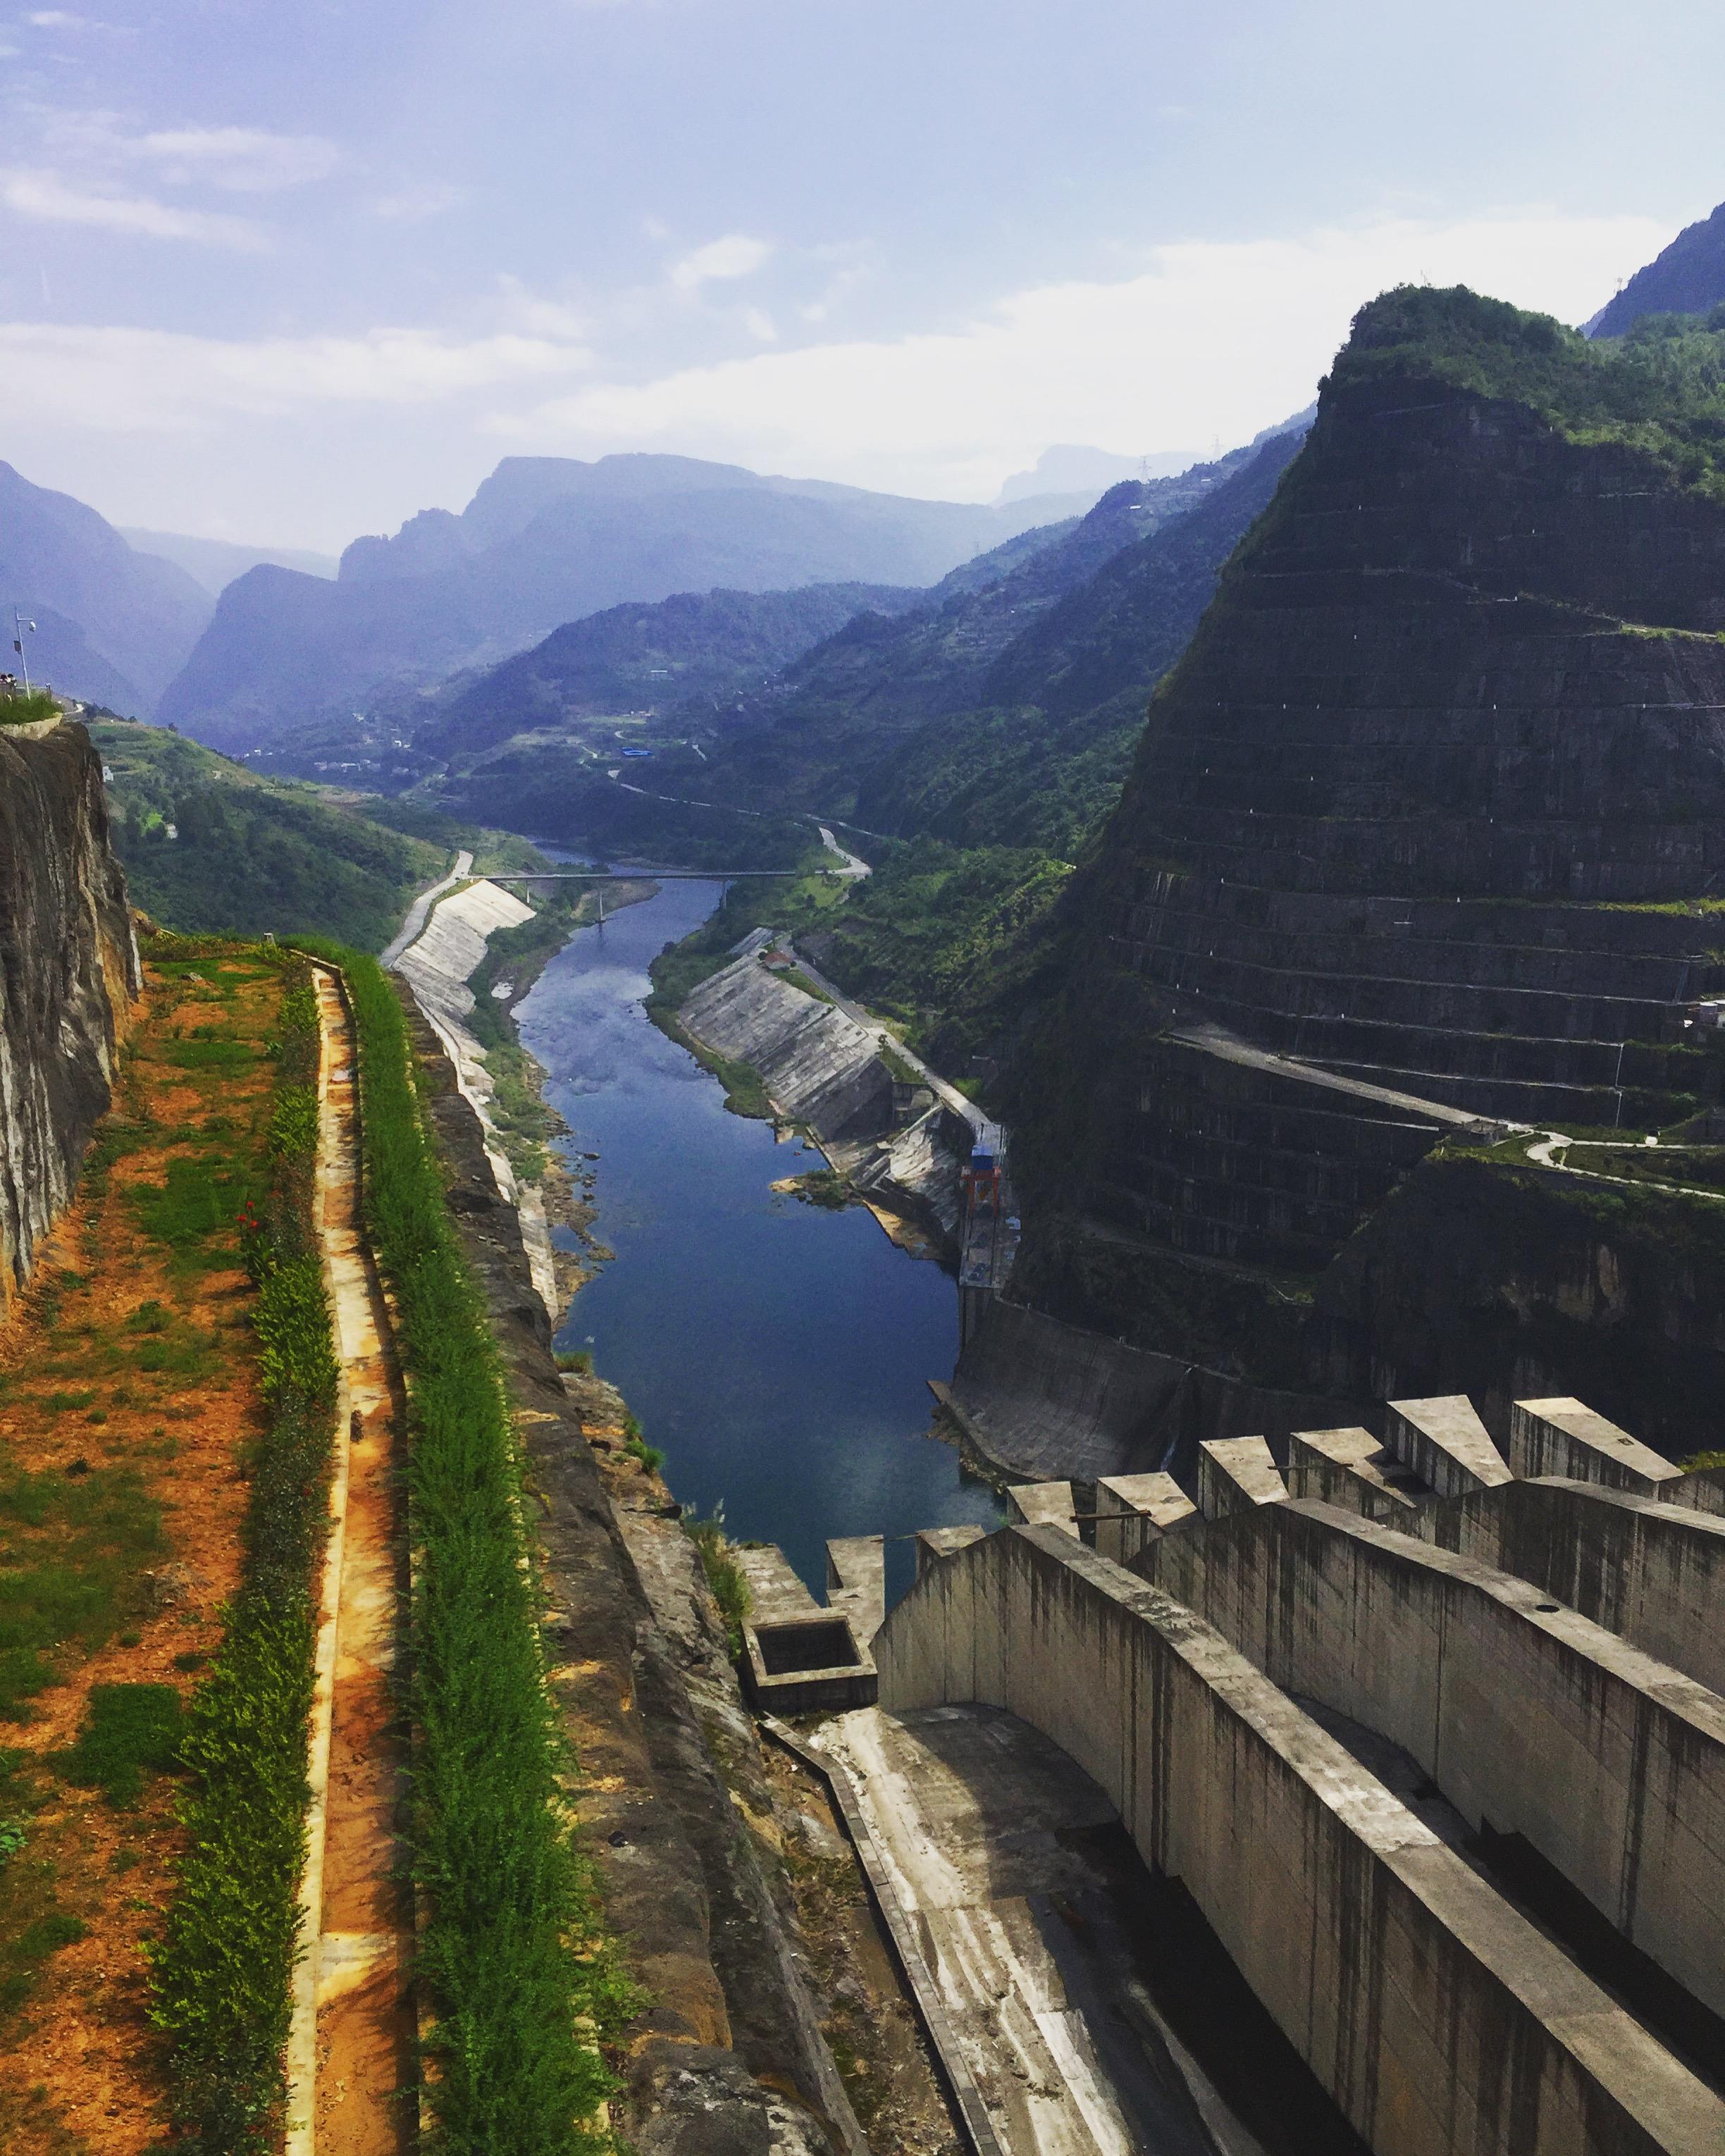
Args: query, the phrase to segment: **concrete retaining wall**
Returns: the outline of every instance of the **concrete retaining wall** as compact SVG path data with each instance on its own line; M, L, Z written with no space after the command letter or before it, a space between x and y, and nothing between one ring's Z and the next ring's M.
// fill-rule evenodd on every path
M1170 1598L1047 1527L999 1532L927 1569L876 1637L883 1705L892 1710L973 1700L1010 1709L1059 1743L1107 1793L1148 1864L1183 1881L1253 1989L1348 2116L1383 2156L1599 2156L1660 2150L1716 2156L1725 2143L1725 2107L1219 1634Z
M1725 1907L1725 1702L1508 1573L1314 1502L1292 1501L1152 1546L1136 1567L1209 1621L1280 1686L1311 1697L1404 1748L1470 1823L1521 1834L1629 1938L1712 2009L1725 2012L1725 1966L1718 1950Z
M1510 1483L1426 1510L1415 1530L1429 1541L1534 1583L1551 1597L1725 1697L1725 1639L1717 1614L1725 1605L1725 1521L1668 1503L1560 1477Z
M1025 1476L1081 1480L1168 1469L1195 1487L1199 1444L1204 1440L1265 1433L1279 1450L1291 1431L1330 1411L1338 1422L1358 1414L1356 1404L1255 1387L1174 1357L1133 1348L1017 1303L995 1300L966 1342L951 1385L952 1396L980 1449L1001 1466Z

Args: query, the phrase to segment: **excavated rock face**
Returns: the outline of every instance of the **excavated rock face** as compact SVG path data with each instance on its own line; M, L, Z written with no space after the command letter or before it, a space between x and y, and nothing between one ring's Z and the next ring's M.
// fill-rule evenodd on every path
M1205 1360L1224 1343L1183 1331L1189 1312L1214 1301L1216 1275L1317 1276L1453 1123L1469 1116L1576 1126L1666 1126L1717 1095L1722 1067L1693 1019L1697 1000L1725 993L1717 901L1725 886L1725 505L1634 446L1571 439L1531 408L1411 372L1388 378L1341 366L1305 449L1231 567L1184 660L1153 702L1131 781L1076 906L1075 968L1062 1026L1027 1081L1031 1123L1021 1155L1044 1219L1024 1270L1046 1307ZM1306 1322L1285 1296L1257 1344L1278 1356L1277 1383L1310 1366ZM1111 1258L1071 1256L1083 1222L1115 1239ZM1119 1277L1106 1292L1079 1286L1111 1265Z
M69 1199L92 1129L110 1103L114 1054L142 978L121 870L111 846L99 760L82 726L0 728L0 1307L27 1279L37 1244Z

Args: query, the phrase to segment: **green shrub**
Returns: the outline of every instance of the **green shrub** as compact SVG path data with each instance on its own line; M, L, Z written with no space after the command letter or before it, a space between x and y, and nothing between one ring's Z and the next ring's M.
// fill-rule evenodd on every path
M164 1772L176 1765L184 1718L180 1693L166 1683L102 1684L91 1688L85 1722L75 1743L59 1755L58 1763L66 1779L81 1786L99 1788L111 1804L126 1810L136 1805L141 1796L145 1770Z
M709 1518L691 1517L683 1520L684 1530L696 1544L707 1583L724 1619L731 1653L737 1658L743 1652L743 1627L752 1609L752 1595L747 1578L737 1559L726 1534L721 1503Z
M427 1909L419 1958L436 2017L428 2043L436 2069L428 2085L441 2148L454 2156L569 2156L608 2145L609 2136L588 2124L612 2082L593 2040L615 2033L635 2001L603 1938L589 1871L576 1845L562 1785L572 1766L547 1689L515 1433L485 1304L454 1240L434 1146L414 1093L404 1016L375 961L312 946L343 965L354 1012L365 1122L367 1215L375 1250L396 1295L398 1348L411 1381L410 1534L415 1555L410 1697L417 1731L410 1823L413 1874Z

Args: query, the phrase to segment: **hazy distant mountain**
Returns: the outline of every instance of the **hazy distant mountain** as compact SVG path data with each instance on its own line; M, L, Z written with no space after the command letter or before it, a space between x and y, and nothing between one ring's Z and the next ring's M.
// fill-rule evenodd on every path
M233 580L256 566L268 564L333 579L339 566L336 557L306 550L254 547L221 540L131 527L120 527L122 536L137 551L166 560L185 571L213 598Z
M895 613L925 598L921 588L854 584L817 584L791 591L750 593L731 590L679 594L653 604L627 603L565 625L540 644L459 687L444 690L434 709L413 727L415 747L444 757L482 750L517 732L583 716L656 709L697 699L728 701L810 649L862 611Z
M224 589L208 630L161 705L161 714L215 746L238 750L263 744L305 722L362 706L374 692L437 683L464 667L498 661L541 640L557 627L614 606L720 588L759 593L828 582L922 586L1031 521L1021 509L910 500L826 483L776 479L697 459L633 454L599 459L506 459L461 513L424 511L391 537L367 537L347 547L334 583L268 567L255 568Z
M8 661L15 610L38 623L28 654L31 674L72 696L131 713L146 713L187 655L211 613L209 596L182 571L167 562L136 552L97 512L68 495L32 485L8 464L0 461L0 626Z
M1585 327L1594 336L1620 336L1640 316L1657 313L1702 313L1725 301L1725 204L1721 205L1707 218L1687 227L1651 263L1638 271Z
M1043 497L1082 497L1082 507L1065 509L1062 514L1081 514L1111 488L1124 480L1151 480L1176 475L1199 460L1199 453L1189 450L1159 451L1140 456L1126 455L1083 445L1056 444L1044 451L1033 469L1010 475L995 499L1002 505Z

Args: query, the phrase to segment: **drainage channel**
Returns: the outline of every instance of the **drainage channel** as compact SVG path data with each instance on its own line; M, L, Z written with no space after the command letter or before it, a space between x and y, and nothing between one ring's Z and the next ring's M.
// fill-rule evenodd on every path
M407 1748L392 1689L405 1595L395 1449L399 1403L385 1349L388 1317L362 1227L358 1099L353 1029L336 975L320 968L315 974L321 1030L317 1214L341 1373L331 1532L324 1571L313 1715L307 1859L301 1891L303 1957L298 1967L288 2053L290 2085L285 2156L339 2150L341 2156L398 2156L411 2145L414 2107L403 2097L413 2083L415 2033L411 1988L412 1914L398 1876L398 1810L403 1790Z

